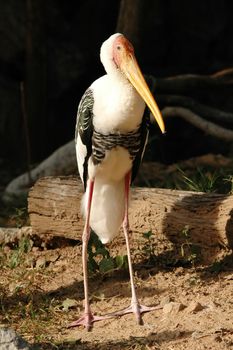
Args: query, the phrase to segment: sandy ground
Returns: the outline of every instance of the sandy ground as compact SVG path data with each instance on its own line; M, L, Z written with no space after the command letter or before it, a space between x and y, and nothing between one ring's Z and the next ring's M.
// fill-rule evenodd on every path
M186 252L186 256L182 256L180 247L165 246L165 242L155 235L150 243L134 235L131 245L137 291L140 301L145 305L160 305L159 309L143 315L144 325L138 325L133 314L94 323L91 333L82 328L68 328L69 323L78 318L83 311L83 282L81 258L81 246L71 241L56 241L46 246L39 241L34 240L29 252L20 254L16 246L0 246L0 326L6 326L14 329L39 350L84 350L100 349L107 350L172 350L233 349L233 253L220 247L219 259L210 266L203 266L195 259L190 259L191 251ZM128 270L115 270L108 273L102 274L98 273L90 277L90 299L93 313L102 315L127 307L130 303L131 295ZM124 239L120 236L109 246L112 256L126 254ZM201 159L204 163L216 164L216 157L208 156ZM223 167L222 160L220 156L219 166ZM169 175L177 173L172 168ZM161 169L161 175L163 179L165 170ZM149 253L152 259L148 262ZM197 164L192 161L192 166Z
M24 261L16 269L3 268L0 284L1 298L1 325L9 326L15 329L31 343L36 344L39 349L134 349L159 349L163 350L200 349L233 349L233 272L232 255L215 266L210 267L198 266L194 267L168 266L158 257L154 264L148 266L146 262L137 258L137 251L138 247L136 238L133 243L137 248L133 249L133 254L137 291L140 301L146 305L161 305L159 309L143 315L143 326L137 325L133 314L128 315L95 323L91 332L87 332L84 328L67 328L67 325L81 314L83 309L83 283L81 261L81 246L72 246L66 245L56 248L42 250L35 247L24 257ZM122 309L130 304L130 287L127 270L120 270L103 275L97 274L90 278L90 294L92 311L96 314L104 314ZM124 251L123 239L117 242L117 249ZM110 247L114 250L116 242Z

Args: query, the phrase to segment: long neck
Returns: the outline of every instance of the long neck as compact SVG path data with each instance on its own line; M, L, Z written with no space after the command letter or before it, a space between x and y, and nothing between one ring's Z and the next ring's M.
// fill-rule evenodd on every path
M137 129L141 122L145 106L145 103L127 79L117 72L119 74L108 74L96 81L94 88L94 95L95 99L94 110L94 122L95 126L99 132L108 133L119 131L122 132L128 132Z

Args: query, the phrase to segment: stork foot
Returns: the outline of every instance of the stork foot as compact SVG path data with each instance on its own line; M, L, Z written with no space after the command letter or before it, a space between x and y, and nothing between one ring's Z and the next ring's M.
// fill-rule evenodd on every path
M97 316L92 314L91 312L89 313L85 313L77 320L68 325L68 328L80 326L85 326L85 327L89 332L91 330L94 322L100 321L108 319L122 316L130 313L134 313L138 324L143 326L142 314L148 312L161 309L163 308L160 305L148 307L149 306L142 305L138 303L133 303L129 306L121 310L101 316Z
M115 317L115 316L111 314L100 316L93 315L90 311L90 313L85 313L77 320L68 325L68 328L80 326L85 326L86 330L89 331L92 329L93 323L99 321Z
M108 314L109 316L116 317L126 315L124 314L134 313L138 324L141 325L143 325L142 315L143 313L161 309L162 308L160 305L148 307L149 306L142 305L138 303L131 303L131 305L130 306L126 308L110 314Z

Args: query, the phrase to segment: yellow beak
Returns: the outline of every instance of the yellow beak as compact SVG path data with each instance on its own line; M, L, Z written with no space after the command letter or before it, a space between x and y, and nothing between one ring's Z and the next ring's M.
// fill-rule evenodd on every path
M129 55L125 55L121 62L120 68L125 75L140 95L143 99L151 111L163 134L164 132L165 134L165 127L163 119L161 113L155 100L147 85L134 55L130 54Z

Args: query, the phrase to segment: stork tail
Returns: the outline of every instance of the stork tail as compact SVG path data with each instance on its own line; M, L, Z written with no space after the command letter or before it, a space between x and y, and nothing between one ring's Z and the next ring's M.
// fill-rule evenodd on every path
M122 223L124 215L124 179L120 181L109 181L107 184L106 181L96 177L95 181L91 207L90 224L91 227L95 232L104 244L110 242L118 233ZM87 201L87 195L89 188L89 181L87 185L87 190L83 196L82 205L82 211L86 217Z

